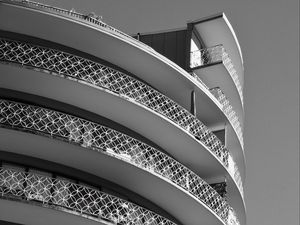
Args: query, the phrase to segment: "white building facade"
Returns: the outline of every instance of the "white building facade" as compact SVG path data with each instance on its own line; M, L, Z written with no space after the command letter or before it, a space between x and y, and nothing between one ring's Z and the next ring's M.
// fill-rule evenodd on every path
M107 224L183 224L190 225L203 224L246 225L246 217L243 186L245 177L245 165L243 135L244 115L243 92L244 73L242 53L235 34L224 13L196 21L189 22L185 28L172 31L140 34L132 37L102 22L100 17L92 14L86 15L77 12L29 1L0 0L0 213L0 222L4 224Z

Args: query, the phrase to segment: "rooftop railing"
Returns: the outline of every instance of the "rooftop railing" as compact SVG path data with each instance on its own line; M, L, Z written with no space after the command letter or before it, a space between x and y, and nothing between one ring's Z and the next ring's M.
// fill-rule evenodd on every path
M34 202L35 206L38 203L44 206L53 208L61 211L90 216L92 219L101 221L111 222L114 224L136 224L140 225L147 224L159 225L163 224L170 225L176 225L173 222L149 210L130 202L98 190L97 189L74 183L65 178L56 178L50 177L36 173L20 171L14 168L10 168L0 167L0 197L8 199L19 200L27 202Z
M122 37L129 41L147 48L150 50L154 50L151 47L139 41L127 34L103 22L101 16L99 16L93 13L85 14L84 14L77 12L73 9L69 10L56 7L45 4L27 0L0 0L0 4L2 2L9 4L18 5L24 7L31 8L56 14L61 16L68 17L75 20L86 23L95 27L95 28L99 28L104 29L110 32L111 33Z
M0 38L0 62L11 63L59 76L64 77L68 79L75 80L97 87L103 88L117 94L121 97L127 100L138 103L147 108L156 112L170 120L186 131L190 135L196 139L218 158L234 179L242 180L236 177L236 171L232 171L233 166L228 164L234 161L228 158L232 158L229 152L218 138L198 119L188 111L172 100L151 87L134 78L114 69L90 60L64 52L53 49L38 46L22 42Z
M242 104L243 106L243 94L242 87L240 83L238 75L230 58L223 45L217 45L212 47L198 50L194 51L190 53L190 68L196 68L216 63L222 62L230 75L238 91Z
M207 207L226 224L228 223L228 215L231 208L225 199L220 196L214 189L196 174L181 164L171 157L160 151L146 144L127 135L102 125L60 112L17 102L1 99L0 102L0 126L9 129L16 129L22 131L57 139L108 155L124 161L131 164L152 174L165 179L178 188L185 190Z

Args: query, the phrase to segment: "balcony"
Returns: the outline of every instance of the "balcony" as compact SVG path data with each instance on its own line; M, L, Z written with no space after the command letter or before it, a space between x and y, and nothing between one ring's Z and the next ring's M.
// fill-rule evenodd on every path
M28 0L22 0L18 1L12 0L0 0L0 3L10 4L24 7L43 11L69 18L86 24L91 25L97 28L105 29L106 30L114 35L121 36L122 38L126 38L129 41L147 48L151 50L151 48L143 43L138 41L125 33L101 21L101 17L96 15L92 13L86 15L75 11L74 9L70 10L68 10L36 2Z
M222 164L227 169L229 173L235 181L242 196L243 188L239 171L228 150L224 147L219 139L199 120L185 109L170 99L144 83L114 69L84 58L64 52L56 50L16 41L4 39L0 39L0 61L11 64L36 70L48 74L57 76L79 82L94 88L103 88L125 100L145 107L151 111L159 114L174 123L195 139L204 145Z
M188 24L196 35L196 36L200 37L202 45L199 49L217 45L222 44L226 50L230 57L233 63L238 76L241 87L243 87L244 81L244 75L243 58L241 48L238 41L237 36L233 28L228 19L224 13L220 13L197 20L193 21Z
M226 52L224 47L222 45L218 45L213 47L197 50L190 53L190 67L192 70L196 70L202 67L213 65L219 63L223 63L223 64L230 75L235 85L239 95L242 104L243 106L243 96L242 87L239 80L239 77L229 56Z
M31 172L27 172L20 170L23 168L18 168L0 167L0 198L10 200L25 202L30 204L37 205L61 211L66 213L70 213L94 220L103 224L111 223L116 224L150 224L157 225L161 224L172 225L176 224L157 214L142 207L132 203L98 190L94 188L74 183L67 178L55 178Z
M199 202L209 209L225 224L230 224L228 221L231 209L227 202L209 185L193 172L169 156L146 144L119 132L95 123L73 116L47 109L5 100L1 100L0 105L0 114L1 112L0 122L2 127L10 129L14 129L60 140L80 146L86 149L90 149L128 163L147 172L164 179L176 186L180 190L184 190Z
M209 127L212 123L219 124L225 117L219 112L219 107L216 102L211 100L211 95L200 85L193 80L187 71L180 67L148 46L132 38L126 38L125 35L117 35L119 32L113 32L103 26L97 26L84 22L76 17L66 16L69 13L73 14L73 10L61 10L66 13L55 13L57 10L46 10L49 6L42 7L42 3L37 7L32 7L25 2L21 3L13 1L0 1L2 11L0 14L0 29L4 31L17 33L21 35L27 35L59 44L78 50L112 63L117 66L137 76L142 80L154 87L162 93L170 97L186 109L191 109L191 103L190 98L192 90L195 90L198 118L201 114L201 120ZM53 24L56 24L62 28L58 30ZM29 24L35 23L34 29ZM203 102L208 106L203 108ZM8 20L5 18L15 18ZM172 85L169 84L172 80Z

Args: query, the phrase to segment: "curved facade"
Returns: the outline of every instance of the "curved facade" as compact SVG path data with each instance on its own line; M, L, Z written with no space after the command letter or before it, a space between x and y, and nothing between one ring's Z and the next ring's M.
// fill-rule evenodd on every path
M246 218L243 187L245 172L243 133L243 62L238 42L229 22L224 14L188 23L186 29L147 34L142 34L132 37L102 22L100 18L92 14L86 15L30 1L0 0L0 153L0 206L2 213L0 219L3 223L28 224L52 224L56 222L70 224L207 224L246 225ZM31 216L37 213L44 216L45 220ZM4 20L11 17L15 20Z

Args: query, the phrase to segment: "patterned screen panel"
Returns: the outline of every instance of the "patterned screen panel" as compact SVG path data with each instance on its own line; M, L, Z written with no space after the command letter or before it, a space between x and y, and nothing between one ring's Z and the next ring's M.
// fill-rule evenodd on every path
M114 69L84 58L56 50L11 40L4 39L0 39L0 61L12 63L40 70L44 72L47 71L53 74L79 80L98 87L104 88L117 94L122 97L131 101L139 103L171 120L185 130L192 136L198 140L203 144L220 160L237 182L242 193L242 186L239 171L229 152L219 139L198 119L188 111L172 100L146 84ZM221 99L219 95L217 99Z
M48 136L69 142L90 149L107 154L132 164L155 175L161 176L168 180L178 187L187 191L217 214L223 221L227 221L228 213L231 209L226 200L221 197L214 189L196 174L169 156L146 144L124 134L107 127L73 116L55 111L43 108L2 99L0 102L0 125L7 128L21 129L36 134Z

